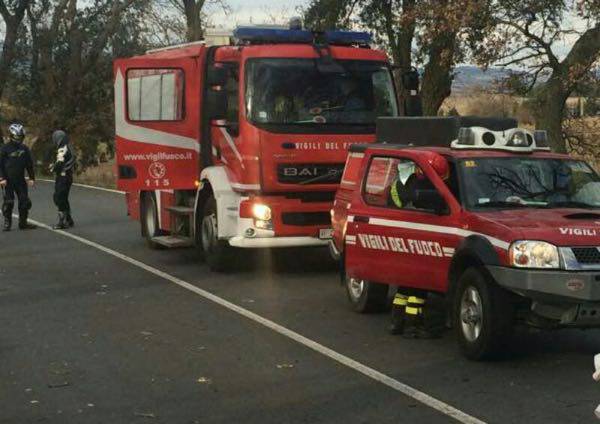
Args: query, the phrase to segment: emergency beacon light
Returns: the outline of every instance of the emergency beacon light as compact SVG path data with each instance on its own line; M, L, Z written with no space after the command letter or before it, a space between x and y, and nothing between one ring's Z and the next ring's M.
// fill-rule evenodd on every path
M549 151L546 131L538 131L532 132L528 130L519 128L514 128L504 131L492 131L483 127L464 127L459 129L458 138L451 143L451 147L455 149L484 149L507 150L515 152L531 152L539 150Z
M371 34L364 32L342 31L326 31L322 33L315 33L311 31L300 29L297 24L290 29L283 28L253 27L239 27L234 30L233 35L238 44L246 45L251 44L309 44L314 43L316 39L329 45L351 46L368 47L372 41Z

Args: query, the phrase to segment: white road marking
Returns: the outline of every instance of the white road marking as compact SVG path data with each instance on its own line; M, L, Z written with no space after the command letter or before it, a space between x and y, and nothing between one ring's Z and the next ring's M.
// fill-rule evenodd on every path
M113 189L111 189L95 186L76 183L73 183L73 187L74 186L102 191L119 194L126 194L124 193L126 192ZM46 179L41 179L39 178L35 180L38 181L54 183L54 180Z
M460 422L468 424L485 424L485 422L412 387L338 352L283 326L187 282L135 259L109 248L66 231L56 230L43 223L30 219L30 222L40 227L77 241L83 244L96 249L155 275L192 292L202 297L288 338L370 378L399 392L439 412Z

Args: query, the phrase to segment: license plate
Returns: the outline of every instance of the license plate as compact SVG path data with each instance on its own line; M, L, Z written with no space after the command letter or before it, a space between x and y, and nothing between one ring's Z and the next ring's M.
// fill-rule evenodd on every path
M319 232L319 238L322 239L331 239L333 236L333 229L329 228L327 229L320 229Z

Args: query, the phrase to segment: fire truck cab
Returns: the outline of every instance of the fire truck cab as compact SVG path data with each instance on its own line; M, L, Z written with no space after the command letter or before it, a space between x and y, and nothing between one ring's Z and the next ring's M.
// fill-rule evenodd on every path
M542 328L578 327L583 328L600 327L600 177L586 162L561 154L550 153L545 132L517 129L511 120L481 120L470 118L392 118L381 120L382 130L377 144L352 146L332 212L334 233L332 252L339 258L348 297L355 310L364 312L389 306L388 286L420 289L445 300L448 321L455 329L463 354L472 359L486 358L504 349L515 323L523 323Z
M150 51L140 56L116 60L114 64L115 90L116 155L119 188L126 192L129 215L141 221L142 233L152 247L198 246L212 269L222 270L230 268L233 248L265 248L326 245L331 237L330 208L341 176L349 144L374 142L375 117L399 115L390 64L385 53L369 48L370 38L366 33L333 31L320 33L299 29L256 28L242 27L234 32L235 45L209 47L201 42Z

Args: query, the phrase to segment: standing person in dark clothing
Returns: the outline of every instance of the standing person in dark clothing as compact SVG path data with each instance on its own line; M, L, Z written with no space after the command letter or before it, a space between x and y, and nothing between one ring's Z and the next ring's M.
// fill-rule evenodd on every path
M2 210L4 218L4 222L3 231L10 231L12 226L12 213L14 208L15 196L18 200L19 220L19 228L24 230L36 228L35 226L28 223L28 213L32 205L28 195L28 185L33 187L35 179L32 156L28 147L23 144L25 134L23 126L17 123L14 123L9 126L9 142L0 148L0 184L4 189L4 196ZM25 179L25 170L30 178Z
M56 176L55 183L54 202L58 209L58 223L52 228L57 229L66 229L74 226L74 222L71 215L71 210L69 200L69 194L73 181L73 171L75 160L66 131L58 130L52 134L52 140L56 148L56 159L51 167Z

